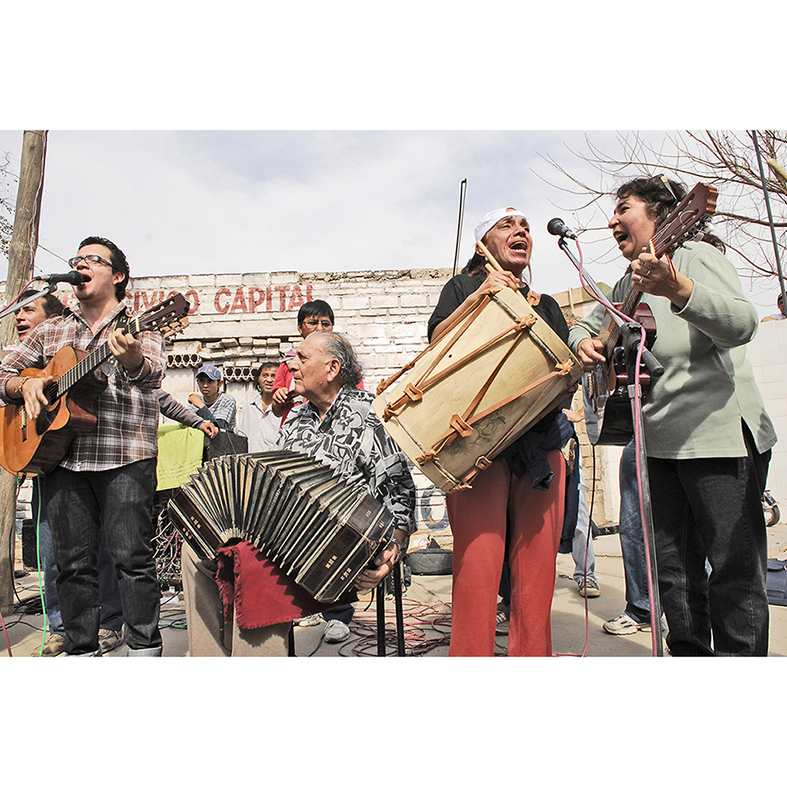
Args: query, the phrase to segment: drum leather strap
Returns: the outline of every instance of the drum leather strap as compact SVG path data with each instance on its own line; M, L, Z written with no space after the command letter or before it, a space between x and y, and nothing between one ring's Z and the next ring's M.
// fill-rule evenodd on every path
M451 349L457 340L470 326L482 310L478 309L468 317L467 321L448 344L438 353L429 367L418 380L405 386L404 394L394 401L386 405L383 416L386 421L397 414L408 403L420 401L425 391L467 364L476 357L515 332L519 334L501 363L507 359L525 330L531 329L537 322L537 318L531 315L516 320L511 326L430 378L429 374ZM477 398L482 398L498 371L499 366L491 374ZM542 345L531 332L530 335L538 346ZM491 298L484 301L484 305L490 302Z
M472 433L472 428L475 423L501 409L512 402L547 382L555 377L569 374L574 365L571 361L560 364L556 369L485 410L474 415L470 419L466 414L464 419L455 414L451 419L451 430L441 437L429 451L425 451L423 455L424 461L433 461L436 456L459 436L465 437ZM544 397L543 396L530 407L530 413L542 405Z

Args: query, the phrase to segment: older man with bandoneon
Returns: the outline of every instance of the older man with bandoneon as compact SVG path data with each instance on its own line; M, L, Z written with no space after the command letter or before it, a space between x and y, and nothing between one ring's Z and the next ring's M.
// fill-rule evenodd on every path
M356 388L361 369L350 342L343 335L331 332L314 332L299 346L292 367L296 390L306 401L292 412L280 430L276 448L302 452L337 470L342 478L361 493L368 493L385 505L395 519L394 543L375 559L375 565L363 571L355 581L355 588L362 593L371 590L386 577L404 550L413 525L415 489L406 458L387 433L372 410L373 393ZM288 623L257 629L234 629L231 643L225 644L221 635L221 604L215 578L216 562L200 560L184 545L182 567L187 606L190 655L286 655Z

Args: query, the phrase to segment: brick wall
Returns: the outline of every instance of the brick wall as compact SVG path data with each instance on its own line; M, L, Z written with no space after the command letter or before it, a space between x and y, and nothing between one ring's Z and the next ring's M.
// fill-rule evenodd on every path
M773 450L769 472L768 487L780 503L780 507L783 512L782 521L787 514L787 319L776 321L761 322L757 335L747 348L747 356L752 364L754 375L764 399L767 411L774 423L779 440Z
M322 299L330 303L336 316L335 328L349 336L364 367L365 387L373 392L379 383L398 371L426 346L426 322L438 300L441 289L452 273L450 269L412 269L408 270L335 273L309 273L285 272L152 277L133 279L128 299L135 311L142 311L178 290L193 304L187 329L168 343L169 368L163 387L183 402L194 388L194 373L206 361L224 367L229 392L235 397L240 408L252 398L251 369L264 360L277 360L300 341L296 328L296 313L305 300ZM787 435L787 320L763 323L748 352L769 411L780 435ZM617 467L621 449L614 447L596 447L594 521L600 525L617 521L618 504ZM419 529L443 542L450 539L443 495L417 471ZM787 441L776 445L768 485L787 510ZM567 313L583 314L582 291L576 290L555 295ZM593 452L580 425L579 432L587 484L592 476ZM67 294L59 293L68 303L71 288Z

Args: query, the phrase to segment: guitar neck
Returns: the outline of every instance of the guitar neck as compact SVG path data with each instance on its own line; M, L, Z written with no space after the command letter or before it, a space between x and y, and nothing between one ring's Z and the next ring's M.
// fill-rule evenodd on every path
M65 395L68 391L112 356L108 343L105 342L77 363L60 377L56 382L56 389L53 393L52 402ZM135 337L140 331L140 318L136 317L129 322L126 327L128 333Z

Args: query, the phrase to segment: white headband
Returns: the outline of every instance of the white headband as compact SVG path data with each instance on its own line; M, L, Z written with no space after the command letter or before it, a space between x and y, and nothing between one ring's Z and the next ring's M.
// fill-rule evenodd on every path
M488 230L492 228L495 224L503 218L509 216L514 216L521 217L527 220L527 218L523 213L512 208L502 208L488 212L478 224L475 228L474 233L476 242L482 239Z

